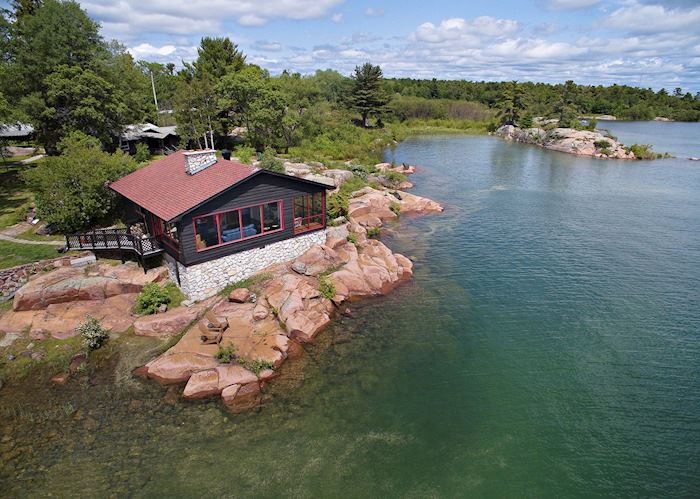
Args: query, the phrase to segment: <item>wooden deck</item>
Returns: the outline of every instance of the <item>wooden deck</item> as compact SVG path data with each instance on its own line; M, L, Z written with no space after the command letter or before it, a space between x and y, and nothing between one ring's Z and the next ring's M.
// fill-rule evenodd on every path
M126 229L101 229L83 233L66 235L66 246L68 250L105 250L132 251L142 258L157 255L163 253L164 249L156 237L143 237L132 234Z

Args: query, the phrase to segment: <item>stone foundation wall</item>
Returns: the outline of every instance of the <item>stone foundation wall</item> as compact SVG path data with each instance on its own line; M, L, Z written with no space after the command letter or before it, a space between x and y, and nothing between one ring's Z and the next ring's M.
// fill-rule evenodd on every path
M192 300L202 300L212 296L228 285L245 279L269 266L291 260L299 256L315 245L325 244L326 238L326 231L322 230L273 243L262 248L257 248L226 256L218 259L187 267L175 261L172 257L166 256L164 262L168 269L171 279L177 283L176 264L179 271L180 287L183 293Z

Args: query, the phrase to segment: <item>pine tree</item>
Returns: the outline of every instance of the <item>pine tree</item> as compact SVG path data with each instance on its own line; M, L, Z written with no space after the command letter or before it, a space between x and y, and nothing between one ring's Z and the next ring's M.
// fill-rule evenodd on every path
M361 114L363 128L367 126L367 118L372 115L379 118L390 100L383 87L382 69L368 62L363 65L355 67L355 72L353 76L354 84L349 100L352 107Z

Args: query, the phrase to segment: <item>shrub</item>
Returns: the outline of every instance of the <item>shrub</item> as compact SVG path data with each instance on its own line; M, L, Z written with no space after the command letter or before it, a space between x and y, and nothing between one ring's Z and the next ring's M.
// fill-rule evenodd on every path
M257 375L259 375L261 371L265 369L271 369L275 365L271 362L259 359L252 360L244 357L236 358L236 362L242 367L249 370Z
M236 347L232 343L228 345L224 346L219 345L218 349L215 355L216 359L221 363L229 363L236 358Z
M148 283L143 288L136 301L136 309L135 307L136 313L148 315L155 314L160 306L171 302L171 297L169 291L155 283Z
M392 201L389 206L390 210L396 214L397 216L400 215L401 209L401 204L395 201Z
M262 169L278 173L287 173L283 165L283 162L276 157L276 153L273 149L268 147L264 150L259 166Z
M367 230L367 234L369 238L379 237L381 231L380 227L372 227Z
M61 232L75 232L88 227L111 213L116 204L115 193L109 189L108 184L137 169L137 164L130 156L120 152L113 154L104 153L93 143L76 135L70 138L75 140L71 143L64 141L61 146L64 152L61 156L52 156L47 158L38 166L24 172L23 176L36 196L36 200L38 216L48 223L53 224Z
M392 171L390 171L385 174L385 178L392 183L392 184L397 185L407 180L407 176L404 174L398 172Z
M361 189L367 186L367 183L364 177L356 172L354 176L344 183L342 185L337 193L327 197L327 205L326 209L327 213L327 219L331 220L343 216L347 216L349 207L349 201L351 193Z
M319 277L318 281L319 285L319 290L324 297L328 299L333 299L336 293L334 281L327 276L328 275L324 275Z
M76 332L82 337L84 346L90 350L94 350L100 348L109 337L109 332L102 327L100 321L89 314L85 316L85 321L79 324L76 329Z
M611 145L611 143L609 141L605 140L599 140L594 142L594 146L597 148L602 149L606 149L610 147Z
M357 235L353 233L349 233L346 239L349 242L356 245L358 241L357 236Z
M520 120L519 124L521 128L532 128L533 126L533 118L531 114L527 113Z
M238 158L242 162L247 164L251 163L256 156L256 152L254 148L245 146L235 148L234 152L234 156Z
M151 158L151 154L147 144L143 143L136 144L136 151L133 157L137 163L142 164L148 162Z
M652 145L640 144L634 144L630 146L625 148L629 152L631 152L635 155L636 159L642 160L657 159L665 156L662 154L656 153L651 150Z

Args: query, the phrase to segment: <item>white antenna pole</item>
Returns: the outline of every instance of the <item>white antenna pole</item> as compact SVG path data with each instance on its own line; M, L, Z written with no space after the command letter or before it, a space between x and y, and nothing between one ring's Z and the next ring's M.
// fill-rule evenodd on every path
M153 71L150 71L150 76L152 85L153 97L157 115L156 116L156 121L159 121L159 110L156 91L154 81L153 75Z

